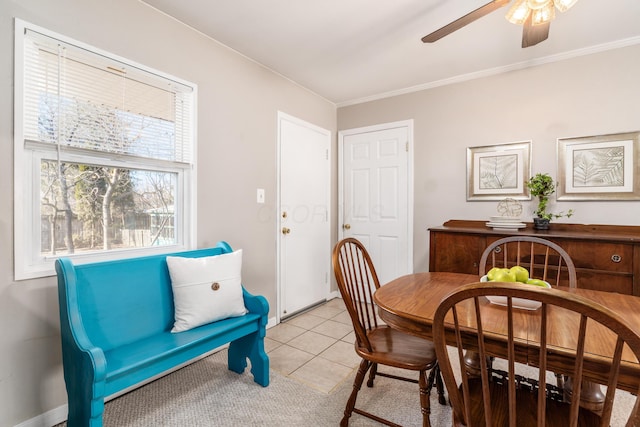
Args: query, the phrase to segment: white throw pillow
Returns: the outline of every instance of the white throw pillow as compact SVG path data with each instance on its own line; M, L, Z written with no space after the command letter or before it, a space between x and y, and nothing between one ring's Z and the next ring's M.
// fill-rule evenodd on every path
M244 305L241 281L242 249L230 253L207 257L193 258L167 256L166 259L171 279L174 299L175 315L175 322L171 332L179 332L188 330L217 320L244 315L247 311Z

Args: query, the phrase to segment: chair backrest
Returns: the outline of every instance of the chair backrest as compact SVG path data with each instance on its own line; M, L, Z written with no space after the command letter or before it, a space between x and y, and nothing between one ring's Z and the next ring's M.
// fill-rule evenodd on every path
M480 367L480 379L467 374L466 369L460 369L461 383L458 387L446 344L456 346L459 366L465 367L463 348L476 350L481 361L492 355L491 348L496 345L496 336L500 337L509 354L507 380L508 399L503 408L508 414L509 425L514 427L528 415L549 421L560 414L555 405L562 405L569 421L559 425L575 426L579 417L595 415L591 412L580 408L579 399L573 399L570 404L546 400L546 393L529 394L533 408L522 404L521 399L516 406L515 391L521 378L516 375L516 361L523 362L523 357L539 368L538 390L547 390L546 373L548 360L560 354L575 354L575 363L565 365L565 373L573 377L573 396L579 396L583 380L583 366L610 358L611 362L605 402L599 422L600 426L609 426L621 365L628 361L640 360L640 336L626 325L625 320L607 308L590 300L566 291L518 284L481 282L465 285L443 299L434 316L433 330L437 356L455 415L458 420L466 420L464 425L474 425L471 417L484 415L484 420L474 421L480 425L492 425L496 418L506 421L507 415L489 411L489 403L498 397L491 394L496 382L489 364ZM604 345L610 353L599 356L590 355L586 337L595 337L599 340L610 340L611 346ZM541 308L534 311L513 308L512 303L515 297L542 302ZM484 296L501 296L507 298L507 308L490 304ZM637 395L636 402L629 416L629 425L640 425ZM471 399L470 390L479 390L469 385L481 381L481 399ZM539 342L539 351L528 346L530 340ZM480 402L473 412L467 402ZM563 322L556 322L560 312ZM545 426L545 422L538 421L537 426Z
M548 240L531 236L510 236L493 242L483 252L479 266L479 273L481 277L494 267L509 268L515 265L521 265L529 270L530 277L546 281L553 286L567 286L573 288L577 286L576 271L574 263L568 253L557 244Z
M381 286L371 259L367 251L361 242L353 238L345 238L336 244L333 251L332 260L334 272L340 293L350 315L359 346L372 352L372 348L367 336L367 332L378 327L378 322L373 301L373 293Z

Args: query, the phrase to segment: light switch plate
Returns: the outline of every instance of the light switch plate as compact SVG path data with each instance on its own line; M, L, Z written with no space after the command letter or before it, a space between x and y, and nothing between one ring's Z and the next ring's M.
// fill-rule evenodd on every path
M265 203L265 191L266 190L259 188L257 190L257 203L261 204Z

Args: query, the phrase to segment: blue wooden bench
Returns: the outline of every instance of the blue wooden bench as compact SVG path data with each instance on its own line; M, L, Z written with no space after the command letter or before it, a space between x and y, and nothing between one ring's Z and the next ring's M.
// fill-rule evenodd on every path
M68 426L101 426L105 397L115 394L168 371L228 343L228 369L243 374L249 357L254 381L263 386L269 384L269 360L264 350L264 339L267 321L268 303L264 297L251 295L243 288L244 303L248 311L245 315L221 320L186 331L177 333L170 332L174 322L173 293L165 255L155 255L138 258L74 265L70 259L62 257L55 262L58 279L64 376L68 395ZM221 241L213 248L175 253L170 255L185 257L213 256L232 252L231 246Z

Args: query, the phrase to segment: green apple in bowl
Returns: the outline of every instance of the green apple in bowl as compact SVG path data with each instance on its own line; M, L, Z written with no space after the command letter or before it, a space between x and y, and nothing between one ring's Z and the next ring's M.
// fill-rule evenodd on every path
M519 265L517 265L510 268L510 272L514 273L517 281L522 283L526 283L529 278L529 271L525 268Z
M481 281L488 282L486 281L501 282L516 282L516 275L507 268L493 268L486 275L481 278Z
M499 267L493 267L487 272L486 277L488 281L493 281L495 280L495 276L497 273L502 271L503 269Z
M481 282L517 282L547 288L551 287L549 283L539 279L531 278L527 269L519 265L508 268L494 267L489 270L486 275L482 276Z
M528 284L541 287L548 288L550 287L549 283L540 279L530 278L524 283Z
M490 281L501 282L516 282L516 274L509 269L502 269L495 274L493 279Z

